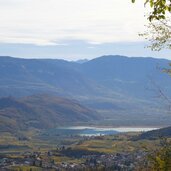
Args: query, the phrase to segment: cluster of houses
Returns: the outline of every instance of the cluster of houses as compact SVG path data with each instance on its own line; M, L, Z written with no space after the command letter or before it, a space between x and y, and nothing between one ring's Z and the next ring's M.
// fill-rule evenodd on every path
M83 156L86 160L86 165L91 166L89 167L94 167L101 166L104 168L111 170L122 171L130 171L134 170L140 166L138 165L144 165L145 160L144 160L147 154L146 152L140 151L136 151L138 152L130 153L122 153L112 154L108 154L97 156L98 155L90 156Z
M23 154L23 157L19 158L0 158L0 170L4 170L11 167L16 166L36 166L48 171L52 169L57 171L66 170L76 171L79 170L94 170L100 168L104 168L108 170L112 170L121 171L123 170L130 171L134 170L140 163L144 162L144 159L146 155L146 153L142 151L138 151L133 153L119 153L115 154L89 155L84 155L81 157L82 163L77 163L65 162L57 163L53 160L51 158L54 154L50 151L45 154L43 158L42 159L42 154L37 152L31 153L27 153Z

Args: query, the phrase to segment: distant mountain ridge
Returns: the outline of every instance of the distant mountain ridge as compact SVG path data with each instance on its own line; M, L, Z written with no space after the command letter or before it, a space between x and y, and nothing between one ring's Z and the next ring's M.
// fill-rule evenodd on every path
M79 59L81 60L77 60L74 62L82 64L88 62L90 60L86 59Z
M131 93L140 93L140 91L134 91L139 87L135 85L139 85L143 83L148 80L150 76L154 79L161 82L166 81L166 83L170 82L169 78L166 74L162 74L160 70L156 67L167 67L170 61L165 59L143 58L131 58L120 56L103 56L80 64L76 62L69 62L64 60L52 59L26 59L6 57L0 57L0 78L1 82L0 84L0 88L5 90L0 92L0 96L7 95L15 95L16 91L18 93L16 95L29 95L35 92L43 92L50 91L62 94L82 94L93 93L104 93L100 90L97 89L104 88L112 91L118 93L118 89L121 92L127 93L132 96L135 96ZM20 93L16 88L20 87ZM145 88L144 86L143 95ZM8 86L10 89L9 91Z
M26 59L6 57L0 57L0 96L17 96L15 97L29 96L33 94L42 93L53 94L75 99L86 106L99 112L105 123L117 125L130 125L134 124L143 125L145 124L150 125L170 125L171 117L168 113L167 105L164 100L153 98L160 95L158 95L158 85L168 96L171 96L171 78L166 74L161 72L161 68L167 68L170 60L160 59L135 57L131 58L117 55L113 56L105 56L97 58L81 63L55 59Z

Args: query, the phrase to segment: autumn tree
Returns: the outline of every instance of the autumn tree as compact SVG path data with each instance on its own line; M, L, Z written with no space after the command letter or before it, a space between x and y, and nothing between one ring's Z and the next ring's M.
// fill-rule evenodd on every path
M140 35L146 37L144 38L150 41L150 45L149 46L152 50L156 50L158 51L162 49L166 48L171 50L171 0L145 0L144 3L145 7L149 6L150 7L150 11L148 15L147 16L148 23L147 28L145 32ZM155 151L151 151L151 154L149 155L150 159L150 165L153 167L149 170L164 171L170 171L171 169L171 141L166 138L162 139L161 140L161 144L160 148ZM169 69L165 69L163 70L169 74L171 74L171 70L170 68ZM137 0L132 0L133 3L137 2L135 1Z
M152 50L156 50L158 51L165 48L170 49L171 49L171 0L145 0L144 2L144 6L146 7L150 7L150 11L148 15L147 14L147 19L149 22L147 26L146 26L147 28L145 32L139 35L146 37L144 38L150 41L150 45L149 46ZM133 3L137 1L136 0L132 0Z

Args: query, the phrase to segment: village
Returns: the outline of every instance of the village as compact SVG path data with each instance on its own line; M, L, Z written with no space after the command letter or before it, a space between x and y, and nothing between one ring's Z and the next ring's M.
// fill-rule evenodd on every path
M21 169L18 171L22 171L21 166L26 166L30 167L30 171L32 171L32 166L40 168L42 170L54 170L58 171L67 170L75 171L80 170L98 170L103 169L121 171L123 170L130 171L137 169L140 165L144 165L146 164L144 159L148 153L141 151L134 152L130 153L126 153L106 154L99 154L95 153L87 154L83 155L84 152L79 154L80 158L79 158L81 162L69 162L67 161L59 163L55 162L54 158L53 157L58 155L58 157L64 156L65 155L69 152L71 158L74 158L76 152L77 153L79 152L77 151L74 152L71 148L64 149L66 148L62 146L62 148L46 152L47 153L33 152L34 153L28 152L23 152L25 153L21 154L21 157L16 158L12 158L5 156L1 155L0 158L0 170L4 171L13 170L13 168L19 167ZM73 152L73 157L72 155Z

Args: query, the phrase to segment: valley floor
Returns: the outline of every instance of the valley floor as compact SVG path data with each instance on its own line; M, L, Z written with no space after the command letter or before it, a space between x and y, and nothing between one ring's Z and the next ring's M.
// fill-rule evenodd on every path
M0 170L23 171L40 171L71 170L110 170L123 171L142 170L146 167L149 167L148 164L147 158L149 151L154 150L160 145L160 140L132 140L140 133L124 133L116 135L102 136L90 137L86 137L69 135L58 136L43 134L35 130L26 133L24 138L22 135L17 138L13 135L8 133L2 133L0 141Z

